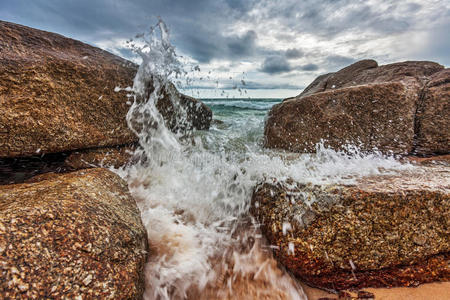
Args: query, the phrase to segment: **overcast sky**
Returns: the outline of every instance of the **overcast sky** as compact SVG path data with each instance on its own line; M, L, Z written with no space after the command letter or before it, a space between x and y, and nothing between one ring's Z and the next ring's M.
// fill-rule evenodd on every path
M366 0L362 1L332 0L264 0L260 1L246 0L36 0L29 1L14 0L0 0L0 19L62 34L130 58L130 51L126 49L125 42L139 33L146 31L160 15L170 29L172 42L176 47L177 53L199 64L203 80L195 82L195 95L202 97L221 97L223 88L226 96L240 96L239 92L231 87L243 87L247 93L242 96L283 98L296 95L318 75L335 71L357 60L368 58L376 59L381 64L407 60L432 60L450 66L450 0L428 1L411 0L399 1ZM210 79L205 79L210 71ZM242 86L242 78L247 84Z

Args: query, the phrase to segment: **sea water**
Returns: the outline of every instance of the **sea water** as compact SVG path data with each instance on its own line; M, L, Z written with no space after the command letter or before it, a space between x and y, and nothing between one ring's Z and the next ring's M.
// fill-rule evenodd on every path
M186 75L173 47L170 43L168 33L163 22L159 21L134 49L143 59L133 87L129 87L131 105L127 120L130 127L138 135L140 146L135 154L142 159L137 164L116 171L128 181L130 189L137 202L148 236L150 248L149 258L145 268L146 284L145 299L307 299L296 280L278 266L271 256L270 248L259 231L257 222L249 215L249 208L253 190L259 183L275 178L282 180L289 178L299 182L321 184L354 182L356 178L367 175L388 174L411 167L377 153L364 155L350 146L346 152L337 152L319 145L315 154L292 154L263 148L264 121L271 107L282 99L202 99L213 110L213 121L210 129L205 131L184 131L173 133L165 127L164 122L155 105L167 83ZM150 95L145 96L145 88L149 81L153 82L155 89ZM176 109L183 110L175 100L171 99Z

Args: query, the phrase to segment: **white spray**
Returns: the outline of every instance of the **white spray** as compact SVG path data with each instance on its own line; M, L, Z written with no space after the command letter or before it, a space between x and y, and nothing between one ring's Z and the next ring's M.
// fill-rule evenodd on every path
M261 130L262 123L249 118L240 121L238 132L232 125L232 131L220 130L192 133L190 139L180 139L186 132L174 134L165 126L163 118L156 106L170 82L185 74L172 45L165 25L160 19L147 36L143 34L133 48L143 59L132 88L134 100L127 116L129 126L139 138L140 147L136 152L142 158L140 162L119 173L128 180L130 188L138 203L148 234L151 251L146 268L146 284L145 299L223 298L240 299L245 295L258 298L305 299L302 289L284 272L278 269L248 212L253 188L266 178L276 177L281 180L290 177L297 181L321 183L351 180L352 176L379 174L381 168L388 170L406 168L392 159L384 158L379 155L365 156L356 153L352 156L318 147L318 155L299 155L294 159L287 159L279 154L263 150L260 141L246 141L233 144L238 137L247 137L248 133ZM169 98L175 108L182 110L173 98Z

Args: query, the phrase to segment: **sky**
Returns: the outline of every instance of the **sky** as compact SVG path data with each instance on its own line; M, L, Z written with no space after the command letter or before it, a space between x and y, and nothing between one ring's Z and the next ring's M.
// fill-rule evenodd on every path
M150 26L155 24L159 15L170 29L171 40L180 56L187 62L199 66L201 71L194 74L193 84L183 92L199 97L246 97L283 98L297 95L318 75L336 71L358 60L372 58L383 64L408 60L431 60L450 67L450 0L401 0L397 1L371 0L258 0L86 0L0 0L0 19L62 34L104 49L129 59L135 59L125 42L148 30Z

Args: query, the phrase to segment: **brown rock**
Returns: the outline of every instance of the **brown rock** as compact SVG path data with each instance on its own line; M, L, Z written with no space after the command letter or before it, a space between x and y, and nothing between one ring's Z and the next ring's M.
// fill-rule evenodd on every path
M412 85L416 85L418 89L428 80L428 76L440 71L444 68L442 65L432 62L424 61L408 61L379 66L375 60L368 59L359 61L336 72L317 77L298 97L303 97L325 91L347 87L369 84L377 83L401 81Z
M75 297L103 299L141 299L144 289L144 277L143 270L147 255L148 245L145 229L142 224L139 212L133 199L129 194L126 183L116 175L106 169L90 169L62 175L54 175L35 183L0 186L0 276L0 298L5 299L28 298L66 298L77 299Z
M125 118L129 108L125 91L114 92L115 86L126 87L132 85L137 68L135 64L100 49L63 36L7 22L0 20L0 157L30 156L36 153L52 153L87 148L120 145L135 142L137 137L128 129ZM207 111L212 113L204 104L189 97L179 96L192 106L202 106L195 111L191 109L190 113ZM197 129L209 128L208 118L201 116L189 116L195 120L202 120L201 126L196 122ZM170 114L167 119L173 118Z
M212 112L210 108L202 102L192 97L179 93L175 86L172 84L168 84L165 89L163 94L163 98L157 102L157 108L165 118L166 126L175 132L180 130L185 131L189 131L195 128L195 129L202 130L209 129L212 119ZM180 104L179 109L175 110L170 98L175 100ZM153 89L149 89L150 92Z
M328 90L340 88L344 86L354 82L354 78L360 73L365 70L374 68L378 67L378 63L374 60L369 59L367 60L362 60L355 63L342 69L337 72L319 76L298 96L303 97ZM358 85L356 82L352 85Z
M444 67L438 63L426 61L405 61L407 62L402 62L385 65L374 68L368 69L356 74L355 78L348 82L344 83L343 87L358 85L363 84L389 82L401 81L410 85L422 86L428 81L428 77L437 72L441 71Z
M336 73L327 73L329 74L324 74L317 77L311 84L306 87L298 97L303 97L311 95L317 93L325 91L327 87L327 82L329 78L335 74ZM295 98L296 97L294 97L286 99L287 100Z
M404 154L414 153L418 155L444 154L449 152L449 133L448 74L438 63L423 61L409 61L380 66L373 60L364 60L353 64L337 72L320 76L297 97L287 99L272 108L265 129L265 147L278 148L298 152L314 152L317 143L323 140L325 144L335 149L341 149L348 144L356 145L363 151L379 150L385 153ZM424 93L422 87L431 79Z
M341 300L352 300L352 295L346 291L339 291L338 295L338 299Z
M358 294L357 295L358 299L363 299L370 300L375 299L375 297L373 293L365 291L358 291Z
M59 35L6 22L0 21L0 38L1 42L0 55L0 126L4 134L0 137L0 157L33 155L37 152L57 152L83 148L130 143L137 139L129 130L125 121L125 116L128 110L126 92L113 92L116 86L130 86L136 72L136 65L100 49Z
M413 150L415 103L418 91L399 82L367 85L345 88L319 93L312 95L288 100L274 106L271 110L265 126L265 146L271 148L278 148L298 152L315 152L316 144L323 140L325 145L330 146L335 149L342 149L346 144L358 145L362 151L371 151L376 147L379 151L407 154Z
M66 167L75 170L97 167L110 167L119 168L125 166L130 163L132 163L133 153L136 146L130 145L131 146L126 146L88 149L72 152L66 159L64 163Z
M412 171L390 176L378 176L360 179L355 185L340 185L318 186L291 183L264 183L256 188L252 201L252 213L256 216L269 243L278 247L274 252L275 257L294 274L311 285L326 289L341 290L352 288L405 286L414 286L426 282L450 280L449 258L450 242L449 222L450 218L450 178L448 170L444 167L422 167ZM303 217L307 212L315 217L306 223Z
M432 75L419 101L418 106L416 120L416 144L415 153L422 155L445 154L450 153L450 69L446 69Z

